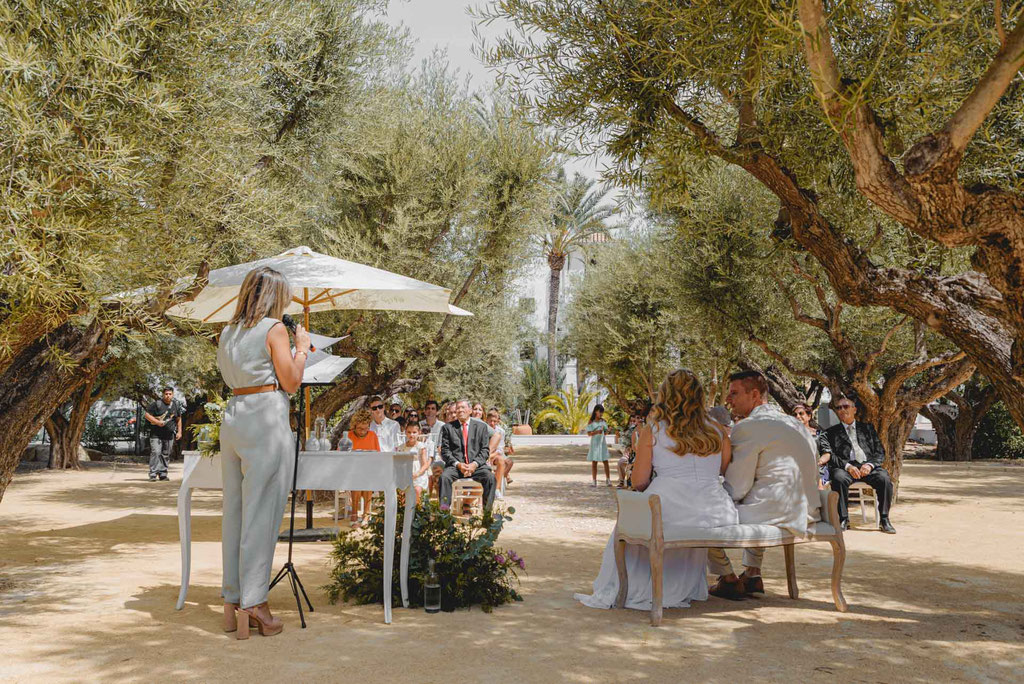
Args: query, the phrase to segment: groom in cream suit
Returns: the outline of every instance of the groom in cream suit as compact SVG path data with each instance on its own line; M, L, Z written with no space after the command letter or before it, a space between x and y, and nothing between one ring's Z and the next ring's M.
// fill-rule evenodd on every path
M759 372L747 371L731 375L727 401L738 421L731 431L732 459L725 473L725 486L736 503L741 524L769 524L785 528L797 535L805 535L809 523L819 519L817 451L814 439L797 419L786 415L768 403L768 384ZM723 548L708 549L709 570L719 576L719 581L708 592L722 598L738 599L747 594L764 591L760 570L764 549L745 549L743 555L744 573L737 577Z

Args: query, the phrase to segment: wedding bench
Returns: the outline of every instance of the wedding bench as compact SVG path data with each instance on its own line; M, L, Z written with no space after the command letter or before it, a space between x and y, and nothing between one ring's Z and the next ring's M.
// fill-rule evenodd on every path
M619 592L616 603L620 609L624 606L628 590L624 548L628 543L647 547L650 557L652 592L651 625L659 626L662 618L662 582L664 550L672 548L760 548L783 546L789 597L798 598L794 546L798 544L817 542L830 543L833 553L831 586L834 603L838 612L847 612L848 606L841 589L842 568L845 562L845 546L838 511L838 493L827 490L820 491L822 519L809 525L807 535L797 536L782 528L763 524L743 524L712 528L688 528L663 525L660 496L624 490L616 490L618 508L614 548L619 580Z

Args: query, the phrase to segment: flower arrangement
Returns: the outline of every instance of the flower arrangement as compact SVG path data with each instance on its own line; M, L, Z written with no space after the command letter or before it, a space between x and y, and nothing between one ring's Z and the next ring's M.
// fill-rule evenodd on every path
M219 451L219 432L227 402L224 398L215 393L212 399L204 404L203 411L209 422L191 425L191 429L197 440L198 450L203 457L212 457Z
M409 568L409 586L410 606L423 606L423 584L426 579L429 561L433 559L442 584L441 610L479 605L484 612L490 612L494 607L523 599L518 591L518 573L526 570L526 561L514 551L497 548L495 543L505 522L511 519L514 509L510 508L505 512L487 512L464 523L453 516L447 506L440 506L433 500L416 507L412 526ZM332 605L341 599L362 604L382 602L384 527L384 513L378 512L371 517L370 524L366 528L341 533L336 540L328 562L331 566L330 581L324 588ZM399 601L399 554L395 555L392 601ZM404 508L399 506L397 530L402 531Z

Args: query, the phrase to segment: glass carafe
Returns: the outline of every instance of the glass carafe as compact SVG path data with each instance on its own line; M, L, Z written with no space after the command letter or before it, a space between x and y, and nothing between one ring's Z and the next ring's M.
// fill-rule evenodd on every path
M424 584L424 608L427 613L438 613L440 610L440 603L441 589L439 576L435 568L435 563L434 559L430 559L428 563L428 572Z
M314 420L314 434L317 440L318 445L317 450L322 451L330 450L330 440L327 434L326 419L321 415Z

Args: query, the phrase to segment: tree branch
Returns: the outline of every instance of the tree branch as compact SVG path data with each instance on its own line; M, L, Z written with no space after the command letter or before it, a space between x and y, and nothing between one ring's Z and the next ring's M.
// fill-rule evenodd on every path
M742 154L723 145L715 133L709 129L700 119L684 110L670 97L666 95L663 99L663 105L670 116L693 134L702 145L712 154L730 163L740 164L743 159Z
M878 358L884 354L893 335L909 320L909 316L905 315L894 325L886 332L880 345L876 351L868 353L865 358L865 374L870 375L874 368Z
M948 136L953 149L957 155L961 154L977 129L988 116L1024 63L1024 13L1018 17L1016 28L1002 41L1002 46L975 87L941 131ZM1001 21L996 25L1001 29Z
M886 375L885 385L897 388L909 379L918 374L932 368L956 363L966 358L966 354L961 351L952 351L921 361L912 361L897 365Z
M763 340L752 334L748 334L748 339L763 350L766 354L780 363L792 374L810 378L817 380L823 384L830 385L828 379L820 373L807 369L797 369L791 361L785 356L771 348L769 344Z
M885 149L883 133L871 108L860 99L860 94L851 95L843 85L826 20L822 0L799 0L799 19L803 31L805 54L814 87L829 121L841 136L854 168L856 184L859 191L901 222L913 222L918 214L918 200L915 193L889 158Z
M742 146L757 140L759 135L759 128L755 110L756 98L760 76L760 57L759 52L761 40L760 34L755 32L745 51L743 63L742 81L738 90L739 94L738 103L738 125L736 139L736 147Z
M828 321L822 318L818 318L805 314L802 309L800 303L795 296L778 276L772 275L772 278L789 302L792 310L793 318L797 321L816 328L828 333Z
M946 394L952 389L966 382L974 373L976 369L975 365L969 360L962 358L945 366L932 378L909 390L903 395L903 399L912 406L920 407L937 400Z

